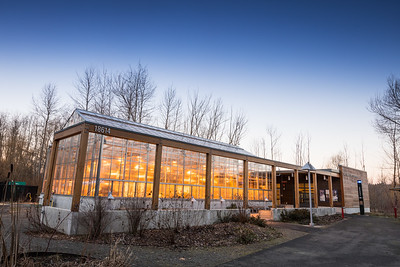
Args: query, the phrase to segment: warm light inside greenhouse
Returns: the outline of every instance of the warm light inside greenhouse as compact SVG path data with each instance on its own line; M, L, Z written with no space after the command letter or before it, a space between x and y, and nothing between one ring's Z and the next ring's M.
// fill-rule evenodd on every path
M107 197L112 199L139 198L149 202L152 209L158 209L160 200L177 199L192 201L199 201L204 209L210 209L213 202L215 208L220 208L229 201L241 201L245 208L256 203L264 207L269 203L274 207L281 205L291 205L297 208L312 201L316 207L320 205L340 206L343 192L339 173L323 170L312 173L311 200L308 194L308 190L305 173L301 171L301 166L260 158L239 147L142 124L81 110L75 110L64 128L55 134L52 148L48 161L43 188L45 205L49 205L51 195L69 196L71 200L71 210L78 211L81 199L87 197Z

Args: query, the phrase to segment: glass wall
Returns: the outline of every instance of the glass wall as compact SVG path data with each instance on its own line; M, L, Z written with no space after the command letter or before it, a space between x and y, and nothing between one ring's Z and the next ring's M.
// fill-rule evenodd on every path
M80 142L80 134L64 139L60 140L57 151L57 156L55 166L55 170L54 174L52 191L56 194L68 195L72 194L73 187L76 170L78 154Z
M94 196L95 190L97 173L97 169L99 158L99 153L102 140L102 136L99 134L89 133L87 151L86 153L85 166L81 196Z
M113 137L103 136L103 140L101 140L101 135L90 133L87 151L85 170L82 192L82 196L94 196L97 173L97 167L99 160L99 152L101 148L101 157L99 178L100 182L99 189L99 196L107 196L110 191L114 197L152 197L154 171L155 153L155 145Z
M206 154L168 147L163 147L161 167L160 188L160 198L189 198L193 197L196 199L205 199L206 168Z
M271 171L271 167L267 165L250 162L248 164L248 173L249 185L248 200L258 200L263 201L266 199L272 199L272 194L271 190L272 186Z
M217 156L212 156L212 186L211 190L213 199L243 199L243 160L240 160Z

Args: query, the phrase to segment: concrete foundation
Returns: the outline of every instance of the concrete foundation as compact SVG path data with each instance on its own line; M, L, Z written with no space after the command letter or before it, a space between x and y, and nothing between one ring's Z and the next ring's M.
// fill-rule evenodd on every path
M181 199L176 199L160 201L160 210L149 210L151 199L133 199L129 200L117 199L111 200L103 199L101 203L104 210L102 227L104 227L103 233L116 233L129 232L132 216L128 216L134 212L140 213L141 222L139 228L146 229L164 228L169 229L177 227L206 225L215 223L221 218L240 212L245 212L249 214L249 211L241 211L238 209L213 209L209 210L201 209L202 201L193 201ZM61 196L53 196L53 206L42 206L42 222L46 225L68 235L88 234L88 218L96 216L93 211L96 205L93 197L81 198L80 212L72 212L67 208L71 203L71 197ZM214 207L221 205L221 201L213 201ZM227 201L222 203L225 207L225 202L232 204Z

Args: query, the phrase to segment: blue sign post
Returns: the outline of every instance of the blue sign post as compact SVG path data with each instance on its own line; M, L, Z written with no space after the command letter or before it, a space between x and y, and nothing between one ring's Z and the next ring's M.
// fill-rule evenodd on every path
M360 215L364 215L365 211L364 210L364 204L363 197L362 186L362 182L361 180L357 180L358 189L359 201L360 211Z

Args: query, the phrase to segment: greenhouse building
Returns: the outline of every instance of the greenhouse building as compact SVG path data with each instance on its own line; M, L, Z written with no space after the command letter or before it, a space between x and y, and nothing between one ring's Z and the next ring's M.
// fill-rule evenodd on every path
M312 171L309 182L307 172L302 170L302 166L257 157L240 147L104 115L76 109L63 129L55 133L53 143L48 158L43 188L42 201L47 216L46 221L50 226L61 225L59 230L69 234L75 234L80 232L77 220L80 212L96 199L106 199L109 211L119 215L123 214L125 201L133 199L140 200L141 208L154 212L167 211L179 207L191 214L196 211L202 213L201 223L213 223L216 217L216 211L224 211L240 207L253 212L263 212L271 219L279 219L279 210L309 207L309 183L311 187L311 203L316 213L327 214L335 213L337 208L345 208L348 213L359 212L357 180L364 184L364 202L367 213L369 209L368 184L366 172L339 165L339 170L324 169ZM124 231L123 222L118 225L114 224L114 231Z

